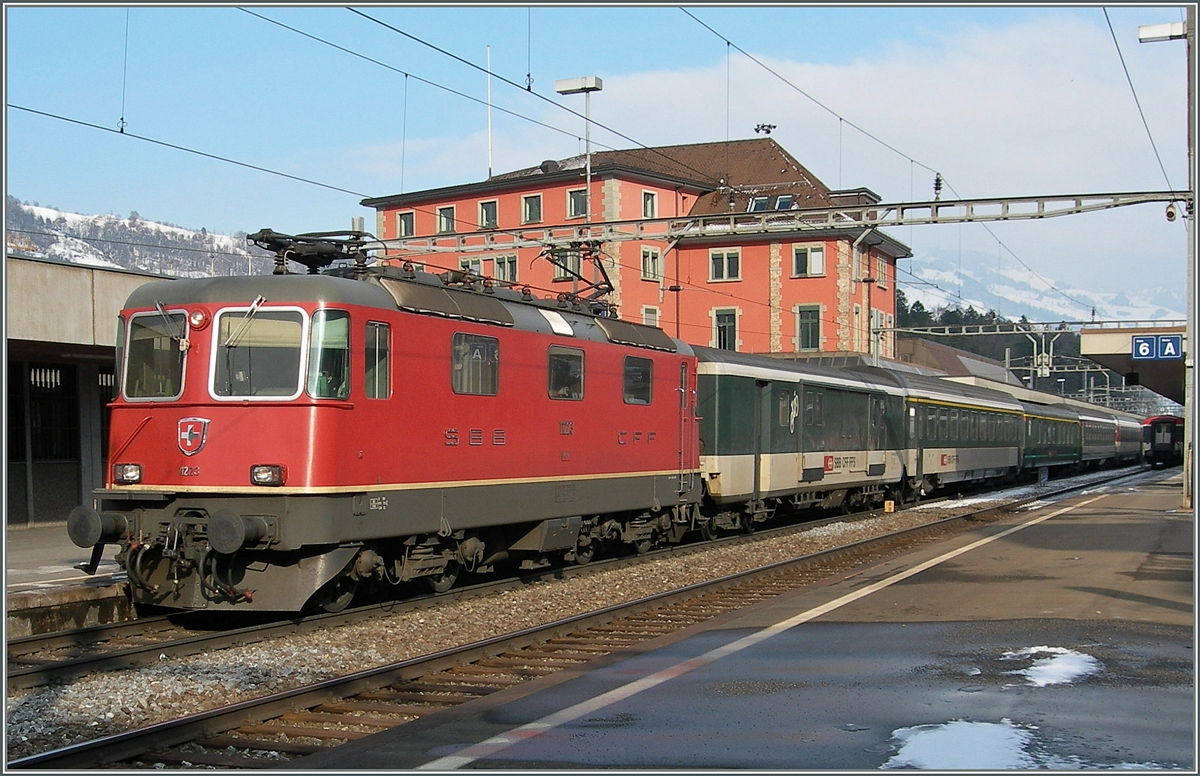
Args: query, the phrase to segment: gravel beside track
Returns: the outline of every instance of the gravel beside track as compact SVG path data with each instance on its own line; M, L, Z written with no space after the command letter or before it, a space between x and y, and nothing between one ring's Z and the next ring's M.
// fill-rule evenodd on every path
M969 505L948 502L941 508L927 508L823 525L795 534L771 537L733 547L716 547L573 579L541 581L522 588L444 604L308 634L295 635L206 654L168 660L152 666L85 677L68 683L12 692L7 698L7 756L10 760L117 733L496 636L654 594L843 545L899 529L925 524L981 508L978 500Z

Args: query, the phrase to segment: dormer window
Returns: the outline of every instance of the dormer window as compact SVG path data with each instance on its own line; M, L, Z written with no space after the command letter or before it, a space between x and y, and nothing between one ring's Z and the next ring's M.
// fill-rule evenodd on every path
M794 195L790 194L782 194L777 197L774 210L787 210L791 209L794 201Z
M751 198L748 207L747 212L754 212L765 211L767 208L769 197L763 196L756 196Z

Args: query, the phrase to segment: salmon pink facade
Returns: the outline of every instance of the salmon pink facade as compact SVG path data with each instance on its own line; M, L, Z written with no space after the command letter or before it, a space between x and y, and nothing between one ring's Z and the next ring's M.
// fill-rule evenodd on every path
M445 237L437 252L398 250L388 254L388 261L411 262L433 272L461 270L544 297L586 291L588 281L601 281L600 271L586 263L576 267L583 280L546 259L537 248L505 248L510 232L605 222L643 223L644 235L602 244L603 269L614 290L606 297L622 319L659 326L669 334L693 344L752 353L815 355L841 352L894 357L894 336L885 330L895 325L896 260L912 255L906 246L879 230L845 229L774 231L736 237L696 236L667 241L664 219L877 204L879 198L867 189L831 191L772 139L760 139L592 153L590 193L587 188L584 156L490 177L484 182L364 200L377 211L376 236L389 241L412 239L428 246L432 238ZM496 233L487 250L454 251L455 239L464 235L485 236Z

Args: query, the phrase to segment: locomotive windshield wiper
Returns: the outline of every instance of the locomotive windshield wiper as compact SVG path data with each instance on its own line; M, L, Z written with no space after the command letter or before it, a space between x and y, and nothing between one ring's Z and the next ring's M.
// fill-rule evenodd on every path
M175 323L168 314L160 301L155 300L155 307L163 321L168 334L174 341L182 341L184 332L177 329Z
M223 344L224 348L233 348L247 329L250 321L257 312L259 308L266 300L264 296L258 295L235 330L232 331Z

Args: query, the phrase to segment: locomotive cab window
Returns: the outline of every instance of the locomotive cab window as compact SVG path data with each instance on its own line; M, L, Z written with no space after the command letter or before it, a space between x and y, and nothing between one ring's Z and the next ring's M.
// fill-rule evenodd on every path
M182 312L168 312L164 311L133 315L130 319L126 360L125 378L122 382L127 399L177 399L182 393L185 351L180 345L187 335L186 315Z
M499 340L491 337L461 333L454 333L452 341L452 390L458 394L495 396L498 392L499 352Z
M313 315L310 333L310 346L308 366L307 393L314 398L346 399L349 395L349 316L345 311L333 310L319 310Z
M553 345L549 348L548 371L548 395L555 399L583 400L584 391L584 354L582 350Z
M652 393L653 362L649 359L631 356L627 356L624 360L624 371L623 390L625 403L647 405L651 403Z
M220 311L214 328L215 344L213 349L212 394L217 397L288 399L295 398L300 394L300 371L304 329L304 316L300 310L276 310L263 311L257 307Z

